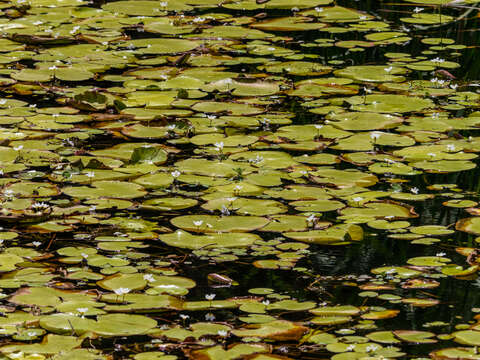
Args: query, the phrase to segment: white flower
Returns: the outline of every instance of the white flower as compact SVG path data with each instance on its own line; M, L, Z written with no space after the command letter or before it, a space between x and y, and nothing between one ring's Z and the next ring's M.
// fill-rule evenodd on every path
M296 12L298 12L300 9L297 7L293 7L292 6L291 11Z
M1 99L0 101L0 105L2 105L6 104L7 100L5 99Z
M438 257L442 257L446 255L446 253L444 252L440 252L435 255Z
M40 246L42 243L38 241L35 241L31 243L36 247Z
M54 70L58 69L58 67L54 65L48 68L50 70Z
M80 26L74 26L73 28L69 33L73 35L74 34L80 29Z
M436 154L434 153L427 153L428 156L432 157L436 157Z
M314 127L318 130L322 129L323 127L323 125L321 125L315 124Z
M76 309L79 313L83 314L87 313L89 309L87 308L78 308Z
M267 298L266 300L262 301L262 304L266 306L270 304L270 302Z
M174 124L172 124L165 127L169 130L174 130L176 127L176 125Z
M219 330L217 333L218 335L222 337L226 337L228 333L227 331L223 330Z
M413 10L414 13L419 13L425 9L420 7L415 7Z
M212 294L214 293L210 294L207 294L206 293L205 298L210 301L211 300L213 300L216 296L216 294Z
M451 89L456 90L458 86L458 84L450 84L450 88L453 88Z
M445 59L444 59L437 57L431 60L433 62L441 63L445 62Z
M319 12L323 12L325 10L323 8L319 7L315 7L315 9L314 7L315 11Z
M222 205L221 212L222 215L226 216L230 215L230 211L228 209L225 205Z
M233 201L237 200L237 197L229 197L225 199L230 202L235 202Z
M168 6L168 2L164 1L165 2L160 2L160 6L163 7L167 7Z
M447 150L450 151L455 151L456 149L455 150L455 145L451 144L448 144L447 146Z
M370 345L366 347L366 352L373 352L379 348L377 345Z
M123 295L127 294L132 290L128 288L123 288L121 287L116 289L115 288L114 293L117 295Z
M154 282L156 281L153 275L151 274L144 274L143 277L143 279L149 282Z
M410 192L414 194L418 194L419 193L419 189L416 187L412 187L410 190Z
M252 163L256 164L261 162L265 159L262 156L258 155L253 159L249 159L249 162Z
M90 172L86 172L85 175L90 178L91 178L95 177L95 173L92 171Z
M215 315L211 313L208 313L205 315L205 319L208 321L214 321L215 319Z
M198 227L202 225L203 223L203 221L201 220L197 221L193 221L193 224Z
M30 206L35 209L42 208L47 208L51 207L47 204L43 202L36 202Z
M239 191L243 189L243 186L239 185L236 185L234 188L234 189Z
M313 222L317 219L316 218L315 214L313 214L311 215L307 218L308 223L309 222Z
M370 137L372 140L376 140L380 138L379 137L381 136L381 134L376 132L372 132L370 135Z
M6 197L10 197L14 196L14 191L10 189L6 189L8 190L4 190L4 194Z
M190 316L185 314L181 314L179 315L182 320L185 320L189 318Z
M20 145L16 147L13 147L13 150L18 151L23 149L23 145Z
M392 68L394 67L390 66L386 68L384 68L384 72L385 71L388 73L392 71L394 69Z
M356 345L352 344L350 345L345 349L348 351L354 351L355 347L355 346Z
M386 219L392 219L396 216L390 215L383 217Z
M218 142L214 144L215 147L217 151L221 151L223 149L224 145L224 143L222 142Z
M355 202L360 202L364 200L364 198L357 196L359 197L354 197L352 200Z

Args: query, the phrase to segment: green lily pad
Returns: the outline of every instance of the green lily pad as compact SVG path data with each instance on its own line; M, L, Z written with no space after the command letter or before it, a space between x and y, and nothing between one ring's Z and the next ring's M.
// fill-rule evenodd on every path
M269 220L265 218L252 216L230 216L218 217L207 215L186 215L184 216L176 217L171 220L171 223L175 226L187 231L193 232L212 233L227 232L225 233L236 232L248 232L260 229L269 223Z
M92 186L68 187L63 188L63 192L69 196L82 199L106 197L124 199L130 199L144 196L146 193L143 188L139 185L118 181L95 181L90 185Z
M297 340L307 332L307 328L303 326L295 324L295 323L283 320L278 320L269 323L253 324L246 328L242 328L231 331L235 336L242 337L256 337L282 341L291 340Z
M218 248L238 248L251 246L256 241L260 239L257 235L248 233L227 233L203 235L193 235L183 231L179 230L174 233L160 235L158 239L170 246L189 249Z

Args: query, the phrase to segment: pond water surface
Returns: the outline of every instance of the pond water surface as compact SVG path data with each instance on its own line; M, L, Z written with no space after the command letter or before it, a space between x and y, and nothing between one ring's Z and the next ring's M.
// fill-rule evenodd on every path
M0 359L132 359L136 360L319 359L480 359L480 307L479 254L480 231L479 182L480 123L478 1L418 0L379 1L287 0L183 0L151 1L19 0L0 2L0 172L0 226Z

